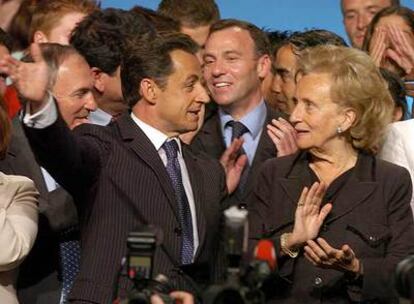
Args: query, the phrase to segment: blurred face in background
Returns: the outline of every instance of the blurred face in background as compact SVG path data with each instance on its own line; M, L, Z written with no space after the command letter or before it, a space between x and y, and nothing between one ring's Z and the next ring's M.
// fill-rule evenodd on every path
M0 74L0 96L2 96L5 94L6 88L6 80L7 76L2 74ZM6 47L2 45L0 45L0 61L5 55L9 55L10 53Z
M290 44L281 47L276 54L274 66L275 68L275 73L271 87L272 99L275 103L279 110L289 114L293 111L294 106L294 102L293 100L295 92L296 86L295 78L297 67L297 59L292 47Z
M353 47L361 48L363 43L367 27L377 12L386 7L391 6L391 0L342 0L342 4L343 22L348 36Z
M41 43L56 43L64 45L69 45L69 42L71 34L76 25L85 18L86 14L78 12L72 12L64 15L56 25L51 29L50 29L49 33L45 33L41 31L36 31L33 38L34 42Z
M403 35L406 41L410 44L412 49L414 49L414 34L413 30L405 20L404 18L398 15L389 15L381 18L376 25L375 28L376 31L381 30L386 32L386 36L385 41L387 48L384 53L382 58L381 67L382 67L397 74L402 77L406 76L406 72L404 69L404 67L399 65L399 60L396 59L395 55L402 53L397 45L396 39L394 39L393 35ZM399 31L399 33L394 33L396 32L392 30L395 29ZM371 39L370 48L371 48L373 44Z

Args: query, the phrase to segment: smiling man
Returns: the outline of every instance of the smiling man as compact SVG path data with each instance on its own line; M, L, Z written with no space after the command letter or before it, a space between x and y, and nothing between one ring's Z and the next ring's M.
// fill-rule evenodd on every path
M261 88L262 81L270 71L270 46L266 34L254 25L243 21L227 19L218 21L212 25L206 43L203 57L204 69L204 77L212 98L218 105L218 110L209 117L192 143L194 149L204 152L213 157L219 159L225 150L235 138L243 137L244 141L241 153L246 154L248 162L244 169L238 189L231 195L231 204L238 204L245 203L247 197L251 191L251 187L258 167L265 159L276 156L274 146L266 132L266 126L271 120L280 117L278 113L268 107L264 101Z
M93 86L93 80L89 66L83 57L72 47L55 44L46 43L40 45L44 60L48 66L51 76L49 86L50 91L55 98L63 119L70 129L73 129L81 124L89 122L89 114L96 110L97 106L92 92Z
M126 239L129 232L148 224L159 227L163 233L162 246L156 247L153 274L165 274L170 280L170 285L174 288L195 292L194 283L210 284L221 270L217 264L220 214L226 192L225 173L218 161L195 157L188 148L180 142L177 135L197 129L201 106L210 100L202 82L201 68L196 55L198 48L194 41L182 34L174 34L141 44L134 39L125 53L121 73L122 84L125 101L129 103L133 113L126 113L107 127L85 124L70 132L57 114L54 103L49 100L41 81L36 82L36 86L26 90L20 85L20 93L30 100L34 111L39 110L37 120L26 117L25 122L38 128L27 128L28 136L40 161L49 169L59 182L73 194L83 215L81 219L82 263L70 299L75 303L112 303L114 293L113 288L119 278L120 293L124 293L132 284L126 277L118 276L122 259L127 253ZM8 62L0 63L0 71L13 71L13 66L21 64L9 58ZM45 74L42 56L36 56L40 76ZM44 139L54 135L60 139L51 143ZM15 77L17 84L24 83L21 73ZM42 117L42 113L51 120L49 125Z
M393 6L400 6L400 0L341 0L341 8L343 16L343 21L347 34L352 45L354 47L361 49L365 36L366 30L370 22L377 12L386 7Z

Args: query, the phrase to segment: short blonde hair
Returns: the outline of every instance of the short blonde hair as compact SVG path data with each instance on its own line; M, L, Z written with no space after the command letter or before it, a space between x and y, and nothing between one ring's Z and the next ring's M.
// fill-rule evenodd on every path
M66 15L70 13L81 13L88 15L95 11L99 9L100 2L95 0L53 0L51 1L43 1L35 6L29 31L29 39L32 40L36 31L42 31L45 35L49 35L53 28L57 26L62 18Z
M341 47L329 45L325 45L306 49L300 54L299 73L303 75L314 73L326 73L331 75L333 83L331 89L331 96L333 101L343 107L348 107L353 109L356 113L356 118L353 124L346 134L350 142L355 149L363 150L369 152L375 152L380 144L384 134L386 126L391 122L394 105L385 81L369 55L361 51L354 48Z

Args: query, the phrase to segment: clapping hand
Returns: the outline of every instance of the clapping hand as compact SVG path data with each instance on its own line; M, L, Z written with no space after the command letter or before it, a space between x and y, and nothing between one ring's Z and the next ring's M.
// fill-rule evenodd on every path
M410 77L414 76L414 34L411 32L407 32L400 29L394 26L389 26L389 37L393 48L388 48L386 51L386 56L390 58L400 66L405 72L406 76Z
M279 120L273 119L271 123L267 125L267 132L269 136L273 142L276 148L277 153L277 157L289 155L295 153L298 149L296 139L297 134L294 128L289 122L282 118L277 119Z
M224 152L220 159L220 163L221 163L225 171L226 175L226 182L229 194L231 194L237 187L240 181L240 177L247 162L247 156L244 154L240 155L240 150L243 144L243 138L234 139L234 140L231 144Z
M387 32L386 28L378 27L375 31L372 37L372 39L369 48L369 55L371 56L377 67L380 67L384 59L384 55L385 51L387 48Z
M326 191L326 187L324 183L315 182L310 188L305 187L302 192L295 213L295 221L293 231L289 238L287 246L290 248L297 248L301 247L309 240L316 238L323 223L332 208L332 204L329 203L321 207L322 200Z
M315 266L323 268L328 268L338 270L343 272L347 272L360 273L361 269L361 265L359 259L357 259L353 250L347 245L343 245L340 249L336 249L330 246L327 241L322 238L317 238L317 241L312 240L308 240L307 244L304 248L304 256Z

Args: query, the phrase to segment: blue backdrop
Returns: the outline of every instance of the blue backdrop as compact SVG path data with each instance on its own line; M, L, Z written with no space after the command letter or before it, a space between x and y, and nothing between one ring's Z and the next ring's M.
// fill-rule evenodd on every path
M335 32L345 38L346 36L343 26L339 0L216 0L223 18L235 18L249 21L261 27L276 30L301 30L313 28L320 28L329 30ZM139 5L154 9L158 6L159 0L102 0L103 7L115 7L128 9L135 5ZM409 7L414 10L414 0L401 0L402 5Z

